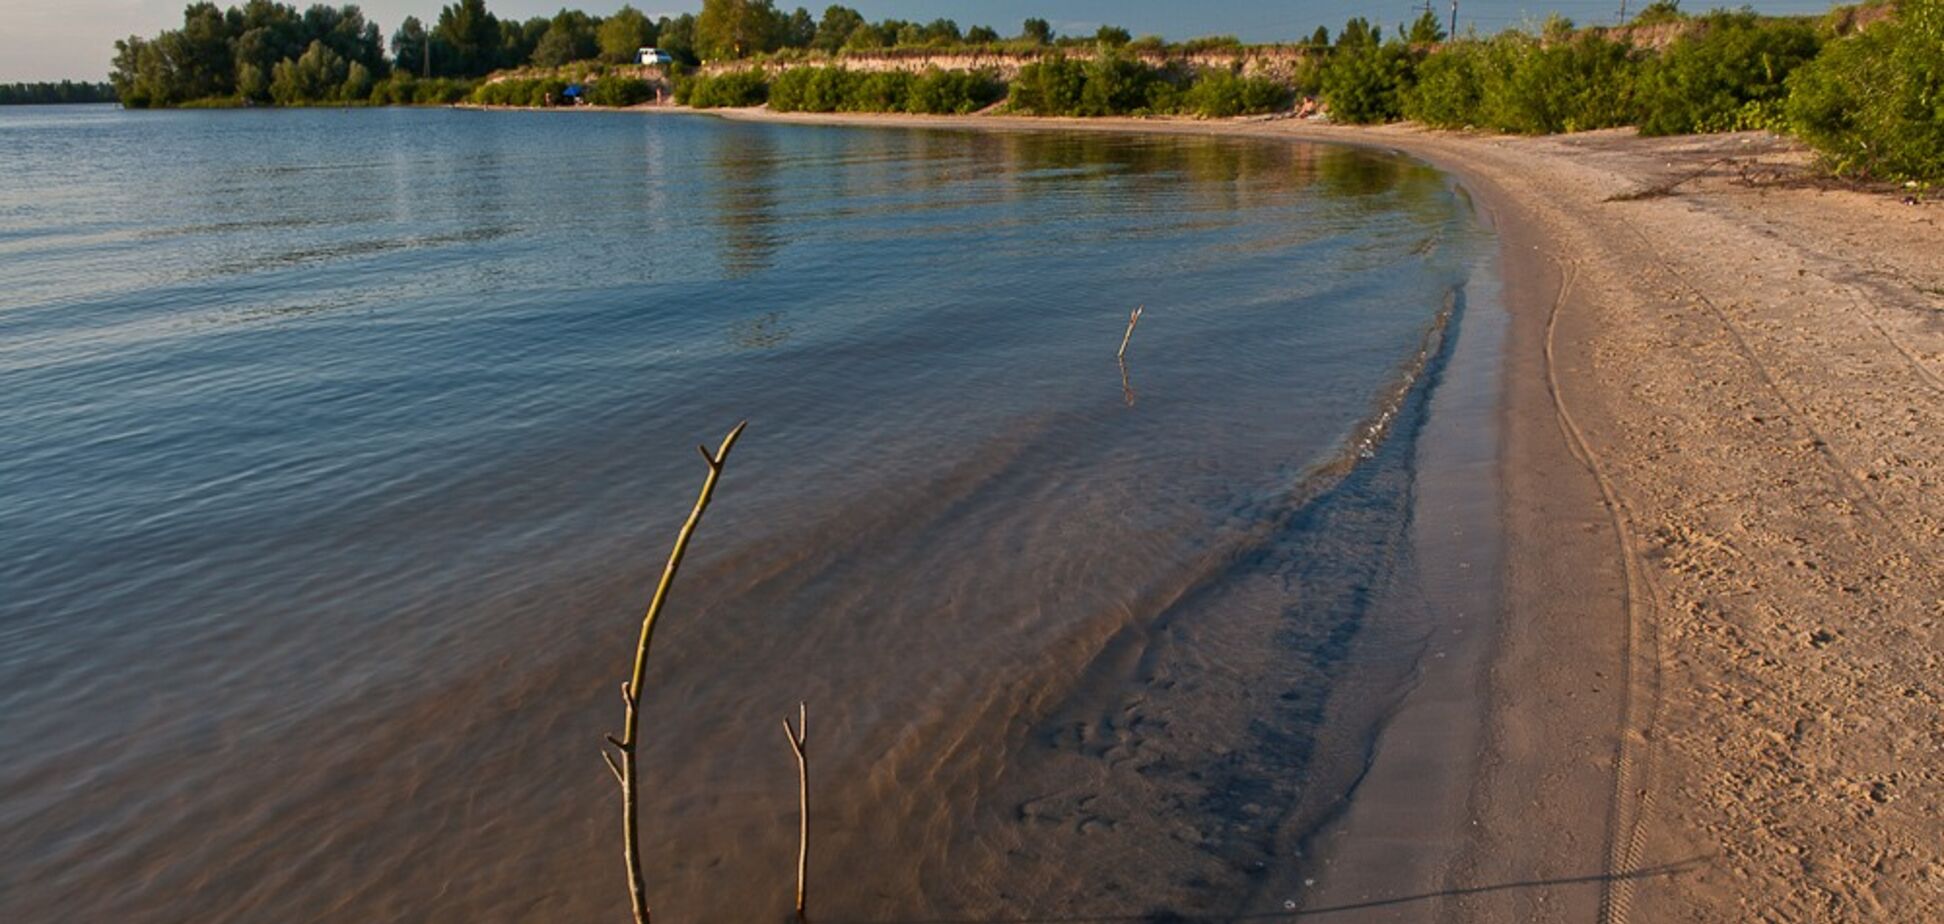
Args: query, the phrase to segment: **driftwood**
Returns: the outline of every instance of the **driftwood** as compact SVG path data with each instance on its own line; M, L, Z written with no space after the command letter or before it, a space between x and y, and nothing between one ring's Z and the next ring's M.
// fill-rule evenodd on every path
M1134 310L1131 314L1124 336L1117 354L1117 359L1123 359L1133 332L1144 310L1144 305Z
M653 632L692 536L710 502L731 449L747 425L745 420L731 430L713 455L705 447L697 446L709 469L698 498L679 534L642 622L630 680L620 686L625 709L623 736L606 735L607 741L621 753L619 763L605 749L601 755L621 788L624 817L624 856L628 868L631 904L637 924L650 924L651 917L640 859L638 805L639 797L638 742L639 706Z
M793 729L787 717L783 719L783 727L797 763L799 788L799 849L796 873L795 913L798 924L807 924L806 897L807 862L809 844L809 809L807 757L806 752L807 716L805 703L800 702L798 721Z

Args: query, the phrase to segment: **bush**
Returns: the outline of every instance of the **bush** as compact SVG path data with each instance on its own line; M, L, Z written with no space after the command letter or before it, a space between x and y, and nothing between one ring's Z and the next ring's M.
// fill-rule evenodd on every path
M1322 93L1333 119L1341 122L1363 124L1390 121L1402 117L1402 98L1412 85L1416 56L1411 50L1399 43L1381 45L1360 42L1338 46L1322 76Z
M677 101L696 108L748 107L762 105L767 99L768 86L761 71L743 70L711 75L698 75L679 82L676 87Z
M525 107L536 107L561 104L565 101L564 92L568 85L565 81L555 78L533 78L529 79L509 79L480 84L472 92L470 99L474 104Z
M987 107L1005 95L1005 88L991 72L958 70L953 72L932 67L911 86L907 104L908 111L915 113L940 114L967 114Z
M1089 62L1072 61L1054 54L1022 69L1012 85L1009 100L1014 110L1043 115L1108 116L1170 111L1177 105L1178 93L1170 75L1117 52L1108 50Z
M1402 115L1414 121L1437 128L1465 128L1481 126L1486 72L1495 62L1491 60L1501 39L1490 43L1468 41L1454 44L1428 56L1416 69L1414 86L1400 100Z
M779 74L771 84L768 101L770 108L776 111L834 112L844 108L860 75L839 67L795 67Z
M1059 54L1054 54L1021 68L1010 89L1009 101L1011 108L1024 112L1043 115L1065 115L1075 113L1079 108L1087 79L1086 66L1080 62L1070 60Z
M886 71L863 74L852 86L843 108L847 111L862 112L901 112L907 109L912 88L916 81L915 75L900 71Z
M437 78L417 81L413 89L412 102L417 105L449 105L458 103L468 98L473 90L473 83L464 80L448 78Z
M1699 20L1699 27L1685 35L1642 69L1637 88L1641 132L1649 136L1766 127L1786 98L1785 80L1797 67L1815 57L1820 43L1812 26L1796 21L1762 22L1751 12L1716 12Z
M1786 113L1789 128L1822 154L1829 166L1840 173L1873 177L1927 181L1944 180L1944 0L1905 0L1896 17L1830 43L1819 57L1790 76Z
M607 76L587 85L586 98L591 105L615 107L633 106L654 99L656 94L654 85L645 79L615 76Z
M1178 104L1178 110L1209 118L1224 118L1247 114L1275 111L1287 107L1292 92L1282 85L1264 78L1245 78L1227 70L1212 70L1202 74L1190 88L1182 94Z

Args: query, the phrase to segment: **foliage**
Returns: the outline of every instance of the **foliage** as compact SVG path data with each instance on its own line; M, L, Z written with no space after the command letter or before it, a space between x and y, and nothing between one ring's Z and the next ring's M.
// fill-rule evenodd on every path
M1787 123L1838 172L1872 177L1926 181L1944 180L1944 0L1905 0L1896 18L1874 24L1856 34L1832 41L1819 57L1790 76Z
M777 49L783 25L771 0L703 0L702 9L696 20L696 46L705 58L738 58Z
M1062 54L1054 53L1021 69L1010 86L1009 105L1015 111L1045 115L1066 115L1076 113L1080 106L1087 78L1087 67L1081 62L1067 58Z
M926 71L911 87L905 109L910 112L932 114L966 114L980 110L1005 97L1005 87L993 74L984 71L944 70L935 67Z
M1542 133L1580 131L1629 124L1634 114L1632 91L1637 64L1630 46L1590 32L1561 44L1544 44L1522 33L1510 32L1486 42L1460 42L1426 58L1417 68L1415 84L1402 96L1404 114L1415 121L1442 128L1474 127L1513 133Z
M654 22L630 5L624 5L621 9L601 23L597 31L597 43L601 59L610 63L625 63L633 61L639 48L654 46L657 32Z
M1698 28L1686 34L1643 68L1636 89L1641 116L1639 126L1643 134L1656 135L1766 127L1765 114L1780 109L1786 94L1785 80L1793 70L1816 55L1820 42L1811 25L1794 20L1764 21L1749 12L1717 12L1700 19Z
M565 104L568 81L557 77L540 77L536 78L498 80L478 85L471 94L470 101L474 104L525 107L540 107ZM596 82L587 86L589 92L601 82Z
M1181 96L1178 105L1180 111L1208 118L1224 118L1247 114L1270 112L1285 108L1290 101L1291 91L1280 83L1260 77L1243 77L1229 70L1217 69L1204 73Z
M0 84L0 105L57 104L114 102L117 98L113 86L107 83L80 83L64 80L57 82Z
M165 31L150 39L132 36L117 43L110 81L123 104L132 108L179 105L194 100L243 97L265 102L271 98L275 67L287 61L293 65L319 45L333 60L325 61L322 53L313 57L311 70L302 72L303 84L320 94L304 100L331 101L340 99L350 63L360 63L374 80L391 70L377 25L367 22L357 7L313 6L301 14L293 5L257 0L241 8L220 9L212 2L199 2L185 8L182 28ZM327 62L333 80L311 80Z
M1632 24L1638 26L1649 26L1682 21L1687 18L1679 9L1679 0L1655 0L1643 8L1633 17Z
M1397 42L1381 45L1358 39L1347 45L1344 37L1352 32L1347 25L1332 59L1322 75L1321 92L1333 119L1346 123L1363 124L1389 121L1401 118L1403 97L1412 84L1417 56L1411 49Z
M1439 17L1427 8L1410 26L1405 33L1405 41L1414 45L1428 45L1443 41L1448 36Z
M746 71L731 71L714 75L698 75L677 81L675 89L677 102L697 108L728 108L757 106L766 102L768 87L761 72L750 70Z

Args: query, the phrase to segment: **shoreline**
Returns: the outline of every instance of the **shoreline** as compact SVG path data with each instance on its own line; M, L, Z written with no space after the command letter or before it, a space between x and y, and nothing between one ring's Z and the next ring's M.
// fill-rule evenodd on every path
M1935 677L1944 640L1944 474L1944 269L1937 203L1824 187L1808 179L1801 147L1762 133L1642 139L1631 130L1520 138L1293 122L793 114L736 109L706 113L730 120L822 125L1217 135L1337 144L1407 153L1455 176L1497 228L1507 314L1500 403L1504 603L1478 694L1483 750L1433 887L1404 894L1384 871L1318 889L1304 905L1355 919L1739 921L1757 915L1834 920L1915 919L1944 892L1944 856L1935 819L1944 815L1944 735L1935 722L1944 694ZM1377 870L1434 831L1410 805L1432 799L1404 756L1382 739L1451 706L1412 693L1382 732L1369 770L1333 831L1330 858L1346 869Z

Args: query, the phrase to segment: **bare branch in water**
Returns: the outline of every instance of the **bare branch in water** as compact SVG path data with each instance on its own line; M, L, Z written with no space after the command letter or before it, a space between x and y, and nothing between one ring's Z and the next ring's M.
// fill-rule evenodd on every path
M799 846L795 911L797 924L807 924L806 895L807 861L809 841L808 813L809 809L807 760L806 752L807 716L806 705L800 701L798 722L793 729L788 718L783 719L783 726L798 765L799 788Z
M646 898L644 878L640 862L638 804L639 791L638 748L638 719L642 688L654 629L694 532L711 500L730 451L748 423L744 420L730 432L713 455L701 448L709 470L698 498L687 520L679 532L663 573L642 621L631 677L621 688L625 708L624 729L621 737L605 736L621 754L618 767L611 755L603 750L603 756L622 790L624 817L624 855L628 869L631 903L636 924L650 924L651 915Z
M1117 354L1117 359L1123 359L1133 332L1144 310L1144 305L1131 312L1129 321L1124 336Z

